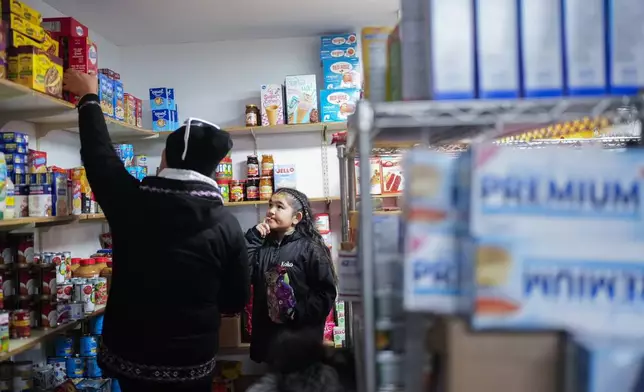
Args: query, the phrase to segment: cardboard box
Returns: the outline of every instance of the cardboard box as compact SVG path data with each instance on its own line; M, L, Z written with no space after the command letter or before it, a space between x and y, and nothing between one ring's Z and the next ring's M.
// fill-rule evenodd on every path
M319 122L319 118L317 96L316 75L299 75L297 76L287 76L285 80L286 96L287 124L302 124L315 123Z
M88 37L88 28L73 18L69 17L61 17L57 18L44 18L41 24L42 27L51 33L53 37L57 38L62 37L72 37L77 38Z
M222 316L221 321L219 332L219 348L235 348L241 346L241 322L239 316Z
M457 319L441 318L428 333L428 351L438 352L441 374L436 376L442 379L444 392L467 392L478 391L482 392L505 391L538 392L553 392L562 390L565 336L557 332L526 334L498 333L474 333L469 331L466 321Z

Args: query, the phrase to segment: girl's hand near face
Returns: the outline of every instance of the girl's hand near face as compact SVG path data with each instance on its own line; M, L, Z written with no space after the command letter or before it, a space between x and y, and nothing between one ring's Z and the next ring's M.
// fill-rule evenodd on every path
M255 229L258 231L262 238L266 237L270 232L270 228L268 224L264 221L255 226Z

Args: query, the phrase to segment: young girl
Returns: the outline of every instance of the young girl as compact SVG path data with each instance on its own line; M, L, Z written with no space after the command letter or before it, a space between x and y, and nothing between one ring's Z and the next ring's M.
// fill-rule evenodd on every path
M282 188L275 192L270 201L265 220L246 233L253 292L252 328L250 358L257 362L272 362L269 353L272 342L276 341L280 332L309 330L322 341L326 318L331 310L336 297L336 277L329 250L314 225L311 208L307 196L294 189Z

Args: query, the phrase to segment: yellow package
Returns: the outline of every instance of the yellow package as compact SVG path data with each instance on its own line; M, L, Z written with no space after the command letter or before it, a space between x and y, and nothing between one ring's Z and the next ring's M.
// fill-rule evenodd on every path
M385 97L386 101L402 101L402 84L401 41L399 31L399 26L396 26L392 33L388 36L387 51L386 89Z
M45 40L46 32L40 25L31 23L15 14L11 14L9 15L3 15L3 19L9 22L9 28L25 35L39 42L43 42Z
M385 101L386 89L387 46L388 37L394 29L391 27L366 27L361 30L362 44L362 56L364 79L364 98L376 102L381 102Z
M42 17L41 13L32 8L25 4L17 0L2 0L2 12L14 14L22 18L31 23L38 25L42 22Z
M58 98L62 98L62 87L63 65L62 59L54 56L38 48L31 46L25 46L12 50L12 57L17 54L18 58L18 72L19 74L18 83L32 89ZM11 68L11 72L15 70L15 65Z

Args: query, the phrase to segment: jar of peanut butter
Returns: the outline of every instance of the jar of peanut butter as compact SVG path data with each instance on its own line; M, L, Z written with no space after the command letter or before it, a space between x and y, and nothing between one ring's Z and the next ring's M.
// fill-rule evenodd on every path
M80 264L81 258L72 258L71 260L70 269L72 276L74 276L74 272L79 268L80 268Z
M80 268L73 272L73 277L89 279L99 277L100 272L97 268L97 266L94 259L88 258L90 259L82 259L80 262Z
M100 277L103 277L107 279L107 289L108 293L111 286L112 270L112 260L108 258L107 263L107 267L101 270L100 275Z
M95 267L97 271L98 269L99 274L99 276L103 269L107 268L107 262L108 258L106 257L96 257L94 258L95 262Z

